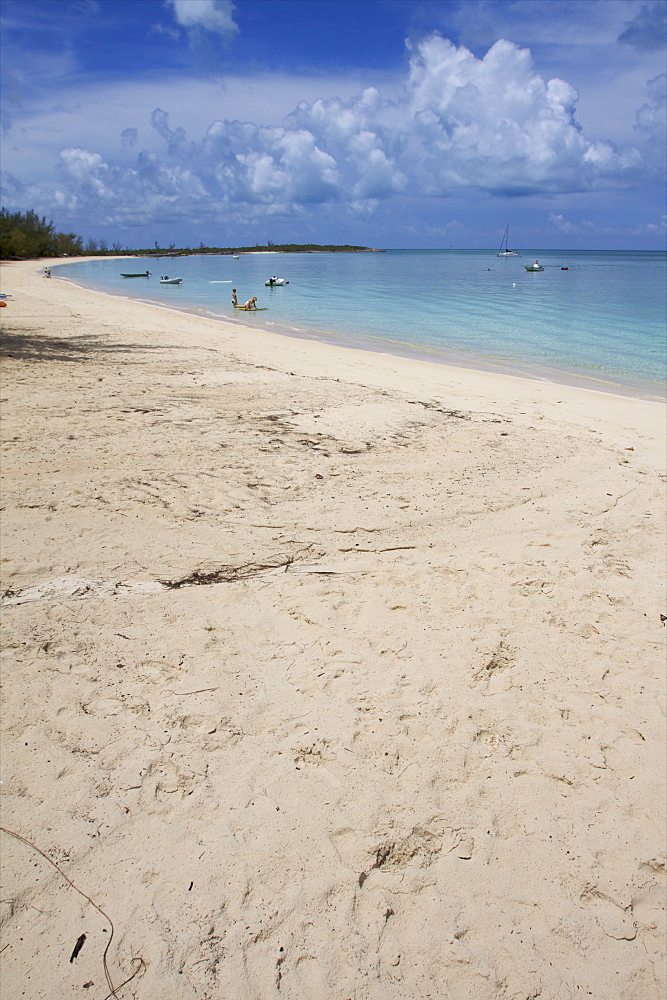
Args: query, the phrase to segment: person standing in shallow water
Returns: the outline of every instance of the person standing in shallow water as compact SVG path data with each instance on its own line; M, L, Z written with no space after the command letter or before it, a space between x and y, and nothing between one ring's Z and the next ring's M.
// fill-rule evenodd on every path
M232 304L234 307L238 305L237 294L237 293L236 289L232 289Z

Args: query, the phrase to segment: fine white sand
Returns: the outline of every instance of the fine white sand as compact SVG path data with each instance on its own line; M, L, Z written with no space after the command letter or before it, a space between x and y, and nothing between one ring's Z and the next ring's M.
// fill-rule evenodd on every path
M78 997L154 1000L570 1000L657 1000L665 995L664 499L665 411L663 404L295 340L99 294L38 276L34 262L5 265L3 421L3 808L2 831L3 1000ZM112 926L62 875L114 921L106 980L103 961Z

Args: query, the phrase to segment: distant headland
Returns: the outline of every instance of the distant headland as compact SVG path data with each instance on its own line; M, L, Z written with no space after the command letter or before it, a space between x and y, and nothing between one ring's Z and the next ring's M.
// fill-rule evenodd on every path
M177 248L173 242L164 247L156 241L152 248L125 248L119 239L109 244L107 240L90 238L86 241L75 233L66 233L57 231L54 223L33 210L12 212L2 206L0 210L0 259L11 260L87 256L129 256L171 257L193 255L236 255L254 253L376 253L385 251L362 246L348 245L277 244L269 240L265 246L221 247L210 247L201 242L198 246Z
M167 249L156 248L127 251L128 254L142 256L159 256L216 255L235 255L255 253L377 253L386 252L386 250L353 245L284 244L275 244L270 242L266 245L261 245L238 247L214 247L200 246L196 248L185 248L177 249L171 246Z

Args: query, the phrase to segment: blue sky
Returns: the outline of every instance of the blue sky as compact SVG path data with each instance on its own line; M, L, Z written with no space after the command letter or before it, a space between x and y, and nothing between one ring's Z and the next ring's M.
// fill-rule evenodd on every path
M289 242L352 243L379 247L495 247L507 223L516 247L664 249L665 241L665 59L667 2L661 0L245 0L2 0L2 205L12 209L34 208L62 229L132 247L160 245L246 245Z

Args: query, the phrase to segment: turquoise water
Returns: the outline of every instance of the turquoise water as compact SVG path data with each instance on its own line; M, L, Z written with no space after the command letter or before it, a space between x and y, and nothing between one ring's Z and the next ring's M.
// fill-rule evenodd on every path
M520 258L498 259L493 251L389 251L382 253L346 254L245 254L236 259L226 255L76 262L59 267L54 273L89 287L293 335L484 369L507 371L563 382L582 382L602 389L665 397L667 292L667 254L652 252L524 251ZM232 286L237 289L239 302L255 295L267 311L253 315L235 312L230 305ZM122 279L119 272L147 269L153 273L149 279ZM266 288L263 282L273 274L288 279L289 286ZM184 278L181 286L163 286L158 282L162 273ZM523 268L538 257L545 271L531 274Z

